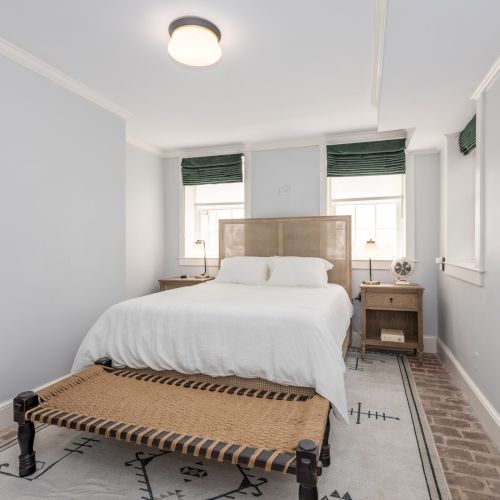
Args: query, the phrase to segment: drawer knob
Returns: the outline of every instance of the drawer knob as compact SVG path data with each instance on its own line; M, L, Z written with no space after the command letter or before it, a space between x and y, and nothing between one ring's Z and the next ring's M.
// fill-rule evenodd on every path
M390 298L390 302L392 303L393 302L393 298L391 296Z

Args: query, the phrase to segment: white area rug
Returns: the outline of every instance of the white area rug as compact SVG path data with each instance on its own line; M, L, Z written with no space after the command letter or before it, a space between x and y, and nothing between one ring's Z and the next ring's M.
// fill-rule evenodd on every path
M240 467L132 445L65 429L42 425L37 430L35 444L39 469L29 478L17 478L18 443L14 440L0 448L0 499L115 499L119 498L149 500L169 499L200 500L261 498L276 500L298 499L298 487L294 476L265 472L260 469L249 470ZM319 499L324 500L339 499L354 500L449 500L449 495L434 444L420 404L406 358L397 355L368 353L366 362L361 361L356 351L348 354L346 380L351 422L348 426L333 418L330 441L333 461L319 479Z

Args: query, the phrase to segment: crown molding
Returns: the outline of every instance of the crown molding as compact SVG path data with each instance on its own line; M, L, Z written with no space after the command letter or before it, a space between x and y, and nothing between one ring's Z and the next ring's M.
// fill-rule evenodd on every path
M263 142L251 143L239 143L223 145L217 145L205 147L181 148L164 150L162 155L166 158L205 156L215 155L241 153L281 149L349 143L396 139L406 139L407 135L405 130L399 130L380 132L373 130L365 130L363 131L347 132L297 138Z
M324 142L330 145L346 143L353 143L397 139L407 139L407 134L406 130L400 129L399 130L385 131L368 130L362 131L348 132L326 135Z
M495 62L491 67L472 95L470 99L478 100L481 94L487 90L491 85L494 81L500 72L500 55Z
M114 114L126 120L132 116L130 112L62 71L38 58L4 38L0 37L0 54L29 69L41 75L55 83L88 100Z
M127 135L126 138L127 144L135 147L152 154L162 157L164 156L164 151L160 148L154 146L140 140L134 137Z
M436 147L437 148L431 148L416 150L407 150L407 155L414 155L412 156L419 155L437 154L441 151L440 149Z
M387 0L375 0L374 33L374 45L372 67L372 88L371 99L372 105L378 108L380 97L383 65L384 47L387 13Z

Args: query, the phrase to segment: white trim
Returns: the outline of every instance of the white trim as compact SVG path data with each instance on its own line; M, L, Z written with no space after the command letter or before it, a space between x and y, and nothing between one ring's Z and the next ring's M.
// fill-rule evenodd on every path
M146 152L162 157L163 155L163 151L162 149L149 144L140 140L140 139L127 135L126 138L126 142L130 145L140 149Z
M424 352L431 353L437 353L437 340L438 340L436 336L424 335L423 339L424 343Z
M438 154L441 152L441 148L436 147L436 148L421 149L413 150L407 150L407 154L417 155L421 155Z
M379 104L381 88L383 64L384 46L387 12L387 0L375 0L374 31L374 45L372 67L372 86L371 101L372 105L378 108Z
M446 344L438 337L437 345L438 353L440 358L452 374L464 392L475 413L479 419L484 428L499 449L500 447L500 415L483 393L477 386Z
M445 258L444 273L453 277L477 286L483 286L484 282L484 184L484 136L483 132L484 108L484 100L482 96L476 103L476 107L478 130L478 141L475 153L476 157L474 166L475 182L475 197L474 214L475 218L474 229L474 262L455 262L448 257L448 234L447 230L448 220L448 171L450 167L448 159L448 150L450 141L458 145L458 133L445 135L445 145L441 153L441 253Z
M485 169L484 162L485 136L484 132L485 128L484 123L485 111L484 113L485 104L485 100L482 94L476 102L476 135L478 142L475 153L475 203L474 207L475 219L475 236L474 255L476 267L480 269L484 268L484 237L485 231L484 222L485 218L484 213L484 200L485 196L484 191L484 175Z
M440 157L440 250L442 257L447 255L448 240L447 221L448 214L447 185L448 172L447 170L448 162L448 136L443 136L443 145Z
M177 261L179 266L203 267L204 263L204 258L188 257L178 257ZM214 267L219 268L219 258L207 257L207 268Z
M463 263L456 263L445 261L445 268L444 272L448 275L464 281L468 282L477 286L483 286L484 280L484 270L476 268L472 265L467 264Z
M14 424L13 417L13 407L12 409L13 400L11 399L0 403L0 431ZM70 373L63 376L42 385L32 389L35 392L37 392L70 376Z
M177 260L179 266L189 266L194 267L199 266L203 266L203 258L193 257L178 257ZM391 260L372 260L372 270L389 270L392 262L392 258ZM369 270L369 263L368 259L352 259L352 270ZM207 267L219 267L219 259L214 257L207 257Z
M179 203L179 229L178 266L203 266L203 258L191 257L186 257L185 242L186 237L185 222L186 217L185 206L185 187L182 181L182 156L176 156L177 161L175 167L178 175ZM252 185L251 181L252 161L251 151L247 151L243 153L244 155L244 213L247 218L251 217L251 203ZM219 262L218 258L207 257L207 267L219 267ZM219 152L213 152L213 154L226 154Z
M389 270L392 260L380 259L382 260L372 260L372 270ZM352 270L369 270L369 259L352 259Z
M476 100L486 91L490 88L492 84L500 72L500 55L498 58L490 68L489 70L472 95L470 99Z
M178 214L179 230L178 240L179 245L178 252L178 258L185 256L185 193L184 186L182 180L182 175L181 164L182 160L181 157L177 157L176 166L175 166L178 177L178 186L179 210Z
M414 165L414 155L416 154L412 153L407 155L408 160L406 165L405 180L405 198L404 231L405 253L408 258L415 261L416 253L416 247L415 243L416 239L415 212L415 188Z
M246 218L251 218L252 211L251 210L252 184L252 155L251 151L247 151L249 152L244 153L244 212Z
M45 77L55 83L88 100L112 113L117 115L125 120L130 118L132 115L129 111L90 88L74 78L17 46L4 38L0 37L0 54L29 69Z
M329 195L327 169L327 156L326 147L324 146L319 148L319 156L320 154L319 163L319 215L323 216L328 214L329 206Z
M362 142L381 140L400 139L406 139L407 135L405 130L399 130L380 132L373 130L364 130L366 131L346 132L329 134L318 136L313 136L301 138L286 139L275 141L252 143L245 144L241 143L235 144L217 145L204 147L169 149L163 150L163 158L188 157L205 156L225 154L246 153L250 151L263 151L277 149L281 149L314 146L323 146L329 144L336 144Z

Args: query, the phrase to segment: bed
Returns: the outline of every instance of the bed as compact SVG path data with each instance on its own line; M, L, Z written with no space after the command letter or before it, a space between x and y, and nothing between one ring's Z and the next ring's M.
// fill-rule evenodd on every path
M119 439L245 465L296 474L301 499L317 498L316 482L322 466L329 463L328 431L330 406L340 418L348 420L343 377L345 369L343 358L350 339L351 282L350 217L316 217L220 220L220 258L249 255L267 257L275 255L322 257L335 265L328 275L329 285L321 289L240 285L211 282L164 292L123 302L112 307L101 316L80 346L73 367L74 375L38 393L22 393L15 400L15 420L19 423L20 473L27 475L35 470L31 430L34 421L60 425ZM222 430L233 427L242 414L248 416L246 424L229 435ZM210 419L199 416L207 406L224 409ZM277 420L268 416L282 414L288 425L272 429ZM187 413L197 416L188 423L179 414ZM118 404L128 397L136 403ZM223 426L216 429L210 422L218 421ZM158 407L151 418L151 404Z

